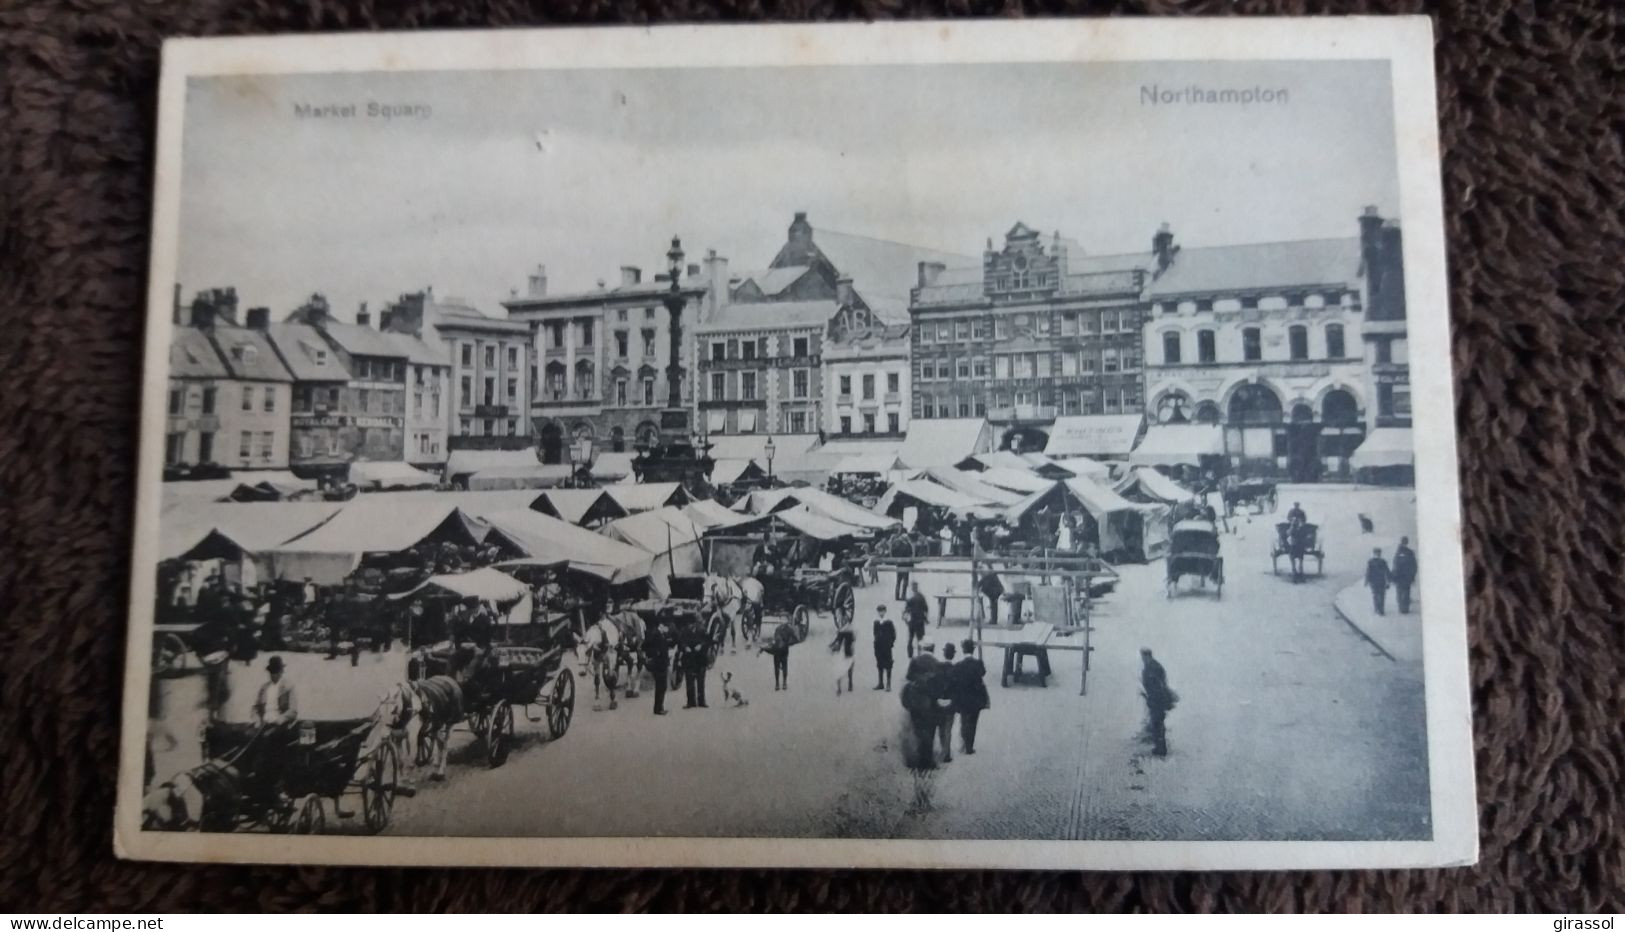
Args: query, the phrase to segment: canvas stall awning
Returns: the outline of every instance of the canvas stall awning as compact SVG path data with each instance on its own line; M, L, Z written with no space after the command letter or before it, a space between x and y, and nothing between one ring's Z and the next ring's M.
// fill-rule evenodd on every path
M713 468L709 478L714 485L729 485L739 482L757 479L765 476L765 471L754 460L746 459L713 460Z
M876 505L874 512L890 517L901 516L903 508L911 504L944 508L954 515L982 518L998 517L1004 512L1002 507L925 479L916 479L899 483L889 489Z
M1389 428L1374 429L1350 457L1350 466L1356 469L1409 466L1414 464L1414 450L1410 428Z
M605 482L619 481L633 475L631 464L635 454L628 452L617 452L611 451L598 454L594 460L589 472L593 478Z
M896 520L871 511L823 490L814 488L795 488L754 491L734 505L734 510L758 514L762 514L803 505L840 523L873 530L886 529L898 526Z
M866 534L869 529L836 521L804 505L796 505L787 509L746 519L743 523L727 528L720 528L707 533L723 535L759 533L771 529L782 532L787 529L821 541L828 541Z
M487 567L464 573L432 576L410 591L392 596L398 599L408 598L427 590L439 590L461 598L474 598L500 606L506 606L520 601L530 595L530 590L524 583L498 570Z
M662 596L670 592L670 576L699 574L704 568L703 554L699 542L702 530L678 507L668 507L633 515L610 523L601 530L600 534L652 554L650 577L655 591Z
M497 564L510 566L565 563L570 569L587 573L617 585L636 581L650 575L652 558L650 553L530 509L486 514L492 533L527 555L525 559Z
M1143 423L1143 414L1124 415L1097 415L1075 416L1057 418L1050 432L1050 439L1043 452L1047 457L1060 458L1083 456L1127 459L1138 440ZM1070 469L1071 463L1063 461L1060 465Z
M682 507L683 514L697 527L703 532L718 527L729 527L750 520L747 516L731 510L712 500L698 500Z
M229 495L235 501L272 501L292 499L297 496L312 493L318 488L318 483L313 480L302 480L288 470L267 470L239 474L240 481Z
M842 458L835 466L832 472L839 475L871 475L885 477L898 467L898 458L896 454L857 454Z
M600 489L551 489L540 494L533 506L535 510L575 525L585 525L625 517L628 513L608 491Z
M618 505L629 514L635 514L668 506L679 506L687 503L690 499L679 483L667 482L666 483L632 484L622 484L606 487L605 491L612 496Z
M1128 498L1168 504L1190 501L1196 498L1196 493L1181 486L1176 482L1153 469L1142 467L1131 470L1113 489Z
M902 465L910 468L953 467L972 455L989 452L992 446L992 430L985 419L919 419L910 422L906 438L898 455Z
M543 464L534 462L528 465L490 468L479 471L466 476L467 488L471 491L485 491L552 488L567 482L574 473L574 468L567 464Z
M1222 429L1218 425L1198 424L1158 425L1148 428L1143 439L1130 455L1130 463L1146 466L1171 466L1180 465L1201 466L1203 457L1223 456L1224 452Z
M328 520L309 531L261 553L261 559L267 562L272 577L282 579L310 578L323 586L341 583L368 553L392 553L407 550L429 540L478 545L483 542L490 526L453 505L433 500L409 504L396 497L381 501L358 498L346 504Z
M350 463L348 481L362 490L375 490L433 488L440 484L439 477L416 468L404 462L386 462L359 461Z
M525 467L539 465L539 460L535 451L531 449L515 450L454 450L449 453L445 467L445 474L449 480L485 471Z
M341 510L341 503L319 502L296 502L224 503L203 501L182 504L165 511L160 520L159 559L211 559L227 556L239 558L273 547L313 529Z
M531 508L544 492L537 490L500 490L478 491L452 490L431 490L427 491L402 491L369 493L364 499L368 504L383 502L398 502L409 508L421 508L426 502L458 507L467 514L481 518L489 512Z
M1131 557L1143 558L1140 548L1140 540L1143 536L1144 514L1135 505L1112 490L1085 477L1064 480L1064 486L1089 513L1099 526L1097 545L1102 555L1127 551Z
M927 478L940 484L969 496L1003 507L1007 507L1020 501L1024 495L983 482L976 478L978 474L945 467L940 467L927 470Z
M1053 487L1057 480L1045 478L1025 469L1018 470L994 466L974 475L978 480L987 485L1025 495L1045 491Z

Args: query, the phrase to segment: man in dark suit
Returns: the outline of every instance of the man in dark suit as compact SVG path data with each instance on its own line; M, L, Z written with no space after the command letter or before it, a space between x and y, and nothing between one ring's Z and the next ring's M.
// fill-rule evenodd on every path
M1391 579L1394 586L1398 608L1401 614L1408 614L1410 610L1412 588L1418 576L1418 565L1416 555L1409 545L1408 537L1402 537L1397 548L1392 562Z
M914 546L906 532L899 532L892 545L891 556L900 561L911 560L915 555ZM900 602L908 598L910 577L905 561L895 572L894 598Z
M703 624L691 623L679 635L679 662L682 666L686 700L684 708L708 708L705 691L709 662L709 646Z
M657 620L650 627L645 637L643 647L646 668L650 671L654 682L654 694L653 715L667 715L664 703L668 682L669 656L670 646L669 633L665 622Z
M913 583L905 606L904 618L908 636L906 645L907 655L912 658L915 653L915 646L924 642L929 614L929 607L925 597L919 590L918 583Z
M1164 758L1168 753L1165 724L1167 713L1177 705L1178 696L1169 686L1165 669L1153 656L1149 649L1143 647L1140 652L1142 659L1142 695L1147 705L1147 736L1152 746L1152 755Z
M894 661L893 650L896 638L895 624L886 616L886 607L882 605L876 608L877 617L873 625L873 648L877 671L877 685L873 689L890 691Z
M1392 577L1388 566L1380 548L1373 551L1373 556L1368 561L1365 576L1365 583L1371 591L1375 613L1380 616L1385 614L1385 602L1386 592Z
M953 710L959 717L963 753L970 755L975 754L975 742L980 713L990 706L990 698L985 683L986 669L984 663L976 654L976 641L966 638L961 645L964 656L955 662L948 674L948 692Z

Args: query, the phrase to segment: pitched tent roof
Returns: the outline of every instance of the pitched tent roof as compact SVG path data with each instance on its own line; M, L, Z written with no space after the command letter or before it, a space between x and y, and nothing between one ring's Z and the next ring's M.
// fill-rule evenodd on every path
M456 506L466 513L475 517L483 518L487 513L532 508L543 493L537 490L498 490L476 491L452 490L447 491L436 490L432 491L402 491L369 493L364 500L371 502L398 501L409 507L416 507L425 502L433 502Z
M565 561L571 569L591 574L614 584L631 582L649 575L653 557L647 552L530 509L488 513L485 517L492 527L492 533L528 555L522 561L505 561L497 566L522 564L533 565L539 560L549 562Z
M899 504L898 499L912 500L925 505L945 508L955 515L979 517L996 517L1003 511L1001 507L925 479L903 481L891 487L876 505L874 511L878 514L889 515L905 506Z
M1151 282L1146 293L1151 298L1190 294L1324 286L1347 287L1358 280L1361 257L1359 238L1343 238L1248 244L1214 247L1178 248L1171 265Z
M1045 475L1053 475L1060 478L1065 478L1067 474L1075 473L1076 460L1073 464L1064 465L1039 452L1032 451L1018 454L1031 468ZM1106 467L1101 466L1101 471L1109 471ZM1085 465L1100 465L1091 463Z
M1032 464L1019 454L1006 450L995 451L975 454L958 464L961 468L968 462L985 469L1001 468L1026 472L1031 472Z
M260 472L247 472L239 474L241 480L229 495L232 500L247 502L257 502L289 499L302 494L314 492L319 486L315 481L301 479L288 470L268 470Z
M632 515L609 523L599 532L605 536L639 548L652 554L662 554L667 551L698 540L702 532L696 523L678 507L669 506L663 508Z
M453 450L448 456L445 467L445 472L448 477L468 475L490 469L538 465L540 461L535 451L531 449L522 450Z
M467 485L470 490L543 489L550 488L563 484L574 475L574 468L567 464L543 464L539 462L523 466L512 466L483 469L468 476Z
M1413 465L1414 461L1414 450L1410 428L1388 428L1374 429L1350 457L1350 466L1357 469Z
M1134 510L1135 504L1127 500L1113 490L1086 477L1077 477L1064 481L1064 485L1093 513L1098 517L1114 512Z
M309 531L259 554L275 579L310 578L323 585L340 584L368 553L392 553L408 550L425 541L440 540L470 544L483 543L490 526L442 500L408 504L396 498L381 501L359 497L346 504L327 521Z
M898 455L904 466L911 468L947 467L955 465L971 455L988 452L991 448L991 430L985 418L963 419L917 419L910 422L906 438Z
M763 476L765 476L765 470L752 459L722 459L714 461L710 481L717 485L726 485Z
M899 459L896 452L877 454L856 454L844 457L837 462L832 472L838 474L886 476L898 467Z
M341 503L319 502L259 502L253 503L194 501L180 504L165 511L160 520L159 559L189 558L210 536L217 536L216 544L228 543L244 553L252 554L280 544L313 529L329 519L341 509Z
M522 582L498 570L486 566L466 573L434 575L408 592L397 594L392 598L401 599L408 598L426 589L438 589L463 598L475 598L500 606L516 603L530 594L529 588Z
M1174 425L1155 425L1148 427L1143 439L1130 455L1130 463L1146 466L1201 465L1201 456L1222 456L1224 452L1222 430L1218 425L1196 424Z
M763 490L753 492L735 505L735 510L761 514L784 510L801 505L841 523L867 529L887 529L897 525L897 521L871 511L823 490L809 487Z
M1006 506L1014 504L1022 498L1022 494L1006 490L983 482L976 478L977 474L944 467L938 467L927 470L927 476L930 480L975 498L997 505Z
M712 528L730 526L749 520L746 516L732 511L713 500L698 500L682 507L683 514L703 532Z
M608 451L598 454L594 460L590 469L590 474L593 478L604 481L618 481L633 475L631 463L636 453Z
M684 504L691 500L678 482L656 483L618 484L604 488L622 509L631 515L664 507Z
M1044 453L1050 457L1090 456L1117 457L1128 457L1139 437L1144 419L1142 414L1092 415L1061 417L1054 422Z
M718 533L736 531L749 533L773 528L781 531L787 528L801 534L825 541L866 534L867 528L852 525L832 519L803 505L796 505L785 510L773 512L748 519L732 528L718 529Z
M1056 480L1045 478L1025 469L1021 470L1000 467L987 469L974 475L982 482L998 488L1020 493L1024 495L1048 490L1055 485Z
M1194 500L1195 493L1183 487L1168 477L1150 468L1141 467L1133 469L1116 484L1115 491L1125 496L1132 496L1151 501L1170 504Z
M608 491L600 489L551 489L541 494L534 504L535 510L575 525L579 525L602 520L612 520L627 516L627 512Z
M823 465L817 452L818 434L767 434L711 436L709 454L714 460L733 459L753 459L766 470L768 463L764 446L770 435L774 445L772 471L775 477L784 478L803 473L817 473Z
M356 461L349 465L349 482L363 489L371 488L380 490L422 488L431 488L439 485L440 479L433 474L418 469L405 462L390 462Z

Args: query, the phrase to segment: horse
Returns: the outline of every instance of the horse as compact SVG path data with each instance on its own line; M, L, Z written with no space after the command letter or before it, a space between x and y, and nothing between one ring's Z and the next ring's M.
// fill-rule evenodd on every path
M642 617L632 611L624 611L607 616L619 634L619 644L614 653L613 675L618 679L624 674L626 686L625 698L636 698L645 666L643 651L646 628Z
M155 786L142 797L142 830L161 831L230 831L236 820L238 804L242 797L242 775L234 765L215 760L210 760L182 772Z
M727 619L730 633L734 630L736 624L750 643L759 640L761 632L764 598L763 584L753 576L742 577L738 579L714 575L706 575L704 587L705 597Z
M375 717L384 727L390 741L394 742L399 759L412 761L414 767L430 766L430 779L440 781L446 779L447 746L452 727L464 718L464 690L453 677L441 675L396 683L382 694Z
M607 618L602 618L588 628L584 641L587 652L587 662L593 678L595 709L599 708L598 703L601 688L608 693L610 710L618 708L616 693L618 682L619 655L622 639L619 628Z

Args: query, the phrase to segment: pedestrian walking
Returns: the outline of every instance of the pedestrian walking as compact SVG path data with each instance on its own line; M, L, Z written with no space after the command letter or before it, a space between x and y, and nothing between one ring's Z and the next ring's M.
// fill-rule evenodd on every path
M916 644L924 644L926 628L929 613L929 606L917 583L911 583L911 590L905 605L904 618L908 636L906 646L907 654L911 659L915 654Z
M853 690L853 678L855 658L855 633L850 629L838 630L828 647L831 657L831 669L834 676L836 695L840 696Z
M780 624L775 629L772 637L759 650L759 655L765 653L772 656L775 691L788 690L788 659L790 648L796 644L796 634L789 624Z
M908 715L909 731L905 739L904 756L906 766L917 771L934 770L937 764L934 749L942 707L945 703L942 697L942 663L928 649L928 645L922 645L922 650L910 660L905 675L905 684L900 693L900 700Z
M961 645L963 655L954 665L949 673L949 697L953 710L959 716L962 751L968 755L974 755L976 737L980 713L990 707L990 697L985 683L986 669L984 663L976 654L976 641L966 638Z
M690 623L679 636L679 662L682 666L686 700L684 708L708 708L706 697L706 681L709 663L709 647L703 625Z
M989 570L978 582L977 586L979 593L987 600L990 624L998 625L998 608L1000 599L1004 592L1004 587L996 571ZM1014 620L1019 622L1019 617Z
M893 663L893 650L897 634L894 623L886 616L886 607L882 605L876 608L877 617L873 624L873 649L877 671L877 684L875 690L891 691Z
M908 598L910 583L907 561L912 560L915 554L913 545L906 532L900 531L893 541L890 555L898 562L898 567L895 573L894 598L898 601L903 601Z
M956 659L956 647L951 642L944 645L942 661L943 667L940 673L940 695L941 701L938 713L936 736L940 749L940 761L945 763L953 761L952 748L952 736L956 713L956 704L954 700L954 690L953 671Z
M1169 686L1165 669L1154 657L1151 650L1143 647L1140 651L1142 662L1142 693L1147 709L1146 736L1151 744L1153 756L1163 757L1167 756L1166 715L1177 705L1178 696Z
M1391 571L1391 579L1394 586L1398 609L1402 615L1410 612L1412 588L1418 576L1418 562L1415 554L1409 545L1409 537L1402 537L1394 554Z
M669 656L670 647L669 632L664 621L656 621L650 628L644 640L643 649L646 669L650 671L654 686L653 715L667 715L664 702L668 684Z
M1368 560L1365 575L1365 583L1371 592L1375 613L1380 616L1385 615L1386 591L1392 578L1392 574L1387 563L1383 558L1381 548L1373 550L1373 556Z

